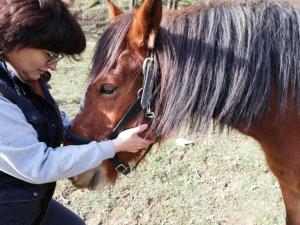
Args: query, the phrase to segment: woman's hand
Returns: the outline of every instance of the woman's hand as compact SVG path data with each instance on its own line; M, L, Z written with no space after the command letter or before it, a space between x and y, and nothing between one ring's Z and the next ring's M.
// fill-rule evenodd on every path
M124 131L120 133L116 139L112 140L113 143L116 149L116 152L128 152L135 153L142 149L146 149L153 141L145 139L137 135L147 129L148 125L144 124L130 129Z

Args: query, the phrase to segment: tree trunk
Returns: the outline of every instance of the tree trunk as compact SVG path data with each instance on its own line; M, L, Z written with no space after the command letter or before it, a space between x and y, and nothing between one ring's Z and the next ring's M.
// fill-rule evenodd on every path
M178 4L179 0L174 0L174 9L177 10L178 6Z
M172 9L173 5L173 0L169 0L169 3L168 8L171 9Z
M131 9L135 7L136 5L136 0L130 0L130 1L129 5L130 3L129 8Z

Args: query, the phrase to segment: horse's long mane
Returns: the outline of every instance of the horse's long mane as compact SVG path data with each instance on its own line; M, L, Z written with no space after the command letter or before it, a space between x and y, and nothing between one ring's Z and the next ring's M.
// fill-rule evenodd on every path
M158 115L154 128L158 136L167 134L187 121L193 131L206 129L212 118L222 126L239 127L248 128L253 120L261 118L267 108L271 88L275 89L278 106L278 112L282 112L287 103L289 94L295 95L299 107L300 104L300 12L293 6L265 1L255 3L227 4L221 4L203 9L197 7L189 13L185 13L175 18L172 22L164 20L157 42L161 67L161 89L156 106L156 115Z
M163 19L159 33L156 39L155 50L158 56L161 68L160 91L156 99L155 110L157 117L153 125L153 129L158 136L164 136L186 123L195 131L206 129L211 120L230 127L249 127L254 119L259 119L266 111L272 89L275 92L278 112L283 112L288 100L288 96L293 96L296 104L300 105L300 10L291 5L274 1L260 1L258 2L217 4L213 6L197 6L177 16ZM131 22L132 16L126 16L126 27L123 20L122 31L118 41L124 38ZM117 55L117 49L113 52L110 58ZM95 60L102 60L96 53ZM121 44L110 47L115 50ZM94 66L94 72L101 67ZM110 28L116 27L120 28L120 25L115 25ZM108 44L101 48L109 48Z

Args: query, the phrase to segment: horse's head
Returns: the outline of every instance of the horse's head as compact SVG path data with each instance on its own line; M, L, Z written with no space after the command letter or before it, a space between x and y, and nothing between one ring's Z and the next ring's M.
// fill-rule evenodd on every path
M140 94L139 91L142 87L144 82L143 67L144 59L148 57L153 46L161 19L162 11L162 5L161 1L145 0L142 6L138 9L129 13L124 13L111 2L107 1L111 18L113 21L104 33L98 42L96 51L94 55L90 81L79 111L74 120L71 130L74 134L85 137L91 140L104 140L109 136L114 128L138 98ZM76 186L94 188L99 185L98 182L108 181L114 182L118 175L114 165L111 160L106 160L95 170L81 175L74 178L74 183ZM121 153L117 156L123 164L136 163L143 156L145 150L135 154L129 153ZM131 117L123 129L135 126L139 123L144 122L144 113L136 112Z

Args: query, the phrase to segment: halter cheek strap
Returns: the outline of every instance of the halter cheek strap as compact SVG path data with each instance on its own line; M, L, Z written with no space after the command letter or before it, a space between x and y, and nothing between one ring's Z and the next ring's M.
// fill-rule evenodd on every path
M139 91L142 92L141 99L141 106L144 111L145 109L145 117L149 119L154 119L155 117L154 112L152 112L150 106L150 102L153 96L153 89L154 81L156 76L155 76L158 70L158 63L156 63L156 57L155 53L151 50L150 57L146 58L143 63L143 71L144 79L143 88Z

